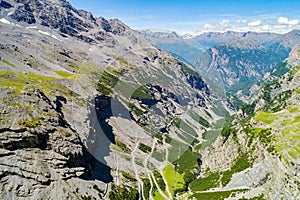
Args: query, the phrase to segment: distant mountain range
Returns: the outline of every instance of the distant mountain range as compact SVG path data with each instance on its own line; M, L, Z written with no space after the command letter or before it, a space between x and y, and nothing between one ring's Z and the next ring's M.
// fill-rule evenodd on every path
M148 32L143 35L149 38L161 48L174 54L192 64L206 79L212 83L217 83L215 87L221 87L230 92L235 93L239 90L247 89L254 83L262 78L266 72L270 71L273 67L288 56L291 50L300 40L300 30L294 30L285 34L280 34L264 32L238 32L228 31L223 33L217 32L212 32L204 33L189 39L185 39L174 32L170 33L158 33Z
M194 66L201 74L212 82L224 84L225 90L235 93L241 90L247 90L254 83L262 79L266 73L274 68L278 63L287 58L291 50L300 40L300 30L295 30L286 34L280 35L269 33L240 33L239 35L231 33L224 33L222 38L218 33L217 40L220 43L223 37L223 44L217 44L215 46L211 47L202 54L194 64ZM234 35L233 39L229 40L228 35ZM201 39L202 43L206 39ZM214 39L209 39L210 41L214 41Z
M199 56L206 50L213 47L223 44L228 44L230 43L235 46L234 41L238 42L240 40L244 41L246 40L253 41L263 46L275 48L278 51L285 49L288 51L298 42L299 36L299 30L295 30L285 34L280 34L268 32L254 32L250 31L246 32L237 32L233 31L221 32L211 32L203 33L197 36L187 35L182 36L173 31L167 31L167 32L148 30L139 31L140 34L150 39L161 48L172 53L175 51L178 56L185 56L185 52L180 52L180 45L184 46L189 45L199 50L198 53L194 52L190 52L190 54L196 56L194 57L186 57L190 59L185 59L190 63L195 64L196 57ZM164 44L169 44L165 46ZM173 45L177 47L173 47Z
M247 31L249 32L240 32L228 31L226 32L213 32L203 33L199 35L192 38L192 39L197 41L199 43L205 45L207 45L207 47L211 47L226 43L231 41L234 40L246 39L253 40L259 43L264 43L264 42L272 40L279 36L279 34L274 33L262 32L262 33Z
M152 41L160 48L163 50L167 51L173 55L190 64L194 63L200 55L205 49L195 41L186 39L182 36L179 35L175 32L154 32L151 30L142 30L144 31L139 31L140 34L148 38Z

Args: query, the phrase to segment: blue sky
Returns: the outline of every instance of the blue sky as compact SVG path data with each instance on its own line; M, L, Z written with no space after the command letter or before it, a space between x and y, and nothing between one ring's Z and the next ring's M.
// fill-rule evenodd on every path
M296 28L300 28L300 0L240 0L240 2L231 0L187 0L183 1L175 0L150 0L146 1L138 0L72 0L68 0L75 8L87 10L92 12L95 17L102 16L108 19L113 18L118 18L131 27L135 29L142 29L153 28L173 30L182 33L198 33L208 31L225 31L229 30L242 31L262 31L285 32Z

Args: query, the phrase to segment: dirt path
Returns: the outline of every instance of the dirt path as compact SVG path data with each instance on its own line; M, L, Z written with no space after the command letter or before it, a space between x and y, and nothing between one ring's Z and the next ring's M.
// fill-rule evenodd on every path
M170 198L171 196L171 200L173 196L171 192L170 191L168 183L163 174L163 169L164 168L160 169L160 173L166 186L166 189L165 189L169 196Z
M136 150L137 150L139 145L141 141L141 139L136 138L136 144L132 152L131 153L131 160L135 176L136 179L138 183L138 185L139 199L143 199L144 200L145 198L143 192L144 194L143 189L144 189L143 186L143 181L140 179L138 169L137 171L137 167L135 161L135 156L134 154Z
M152 172L150 174L153 181L155 185L158 190L159 194L166 200L172 200L172 198L167 197L164 193L160 188L158 185L158 183L157 183L155 178Z
M153 142L151 147L151 151L150 153L146 158L143 163L144 166L147 171L148 177L150 181L150 185L151 185L149 192L149 198L152 200L153 200L152 192L153 188L153 185L150 174L151 170L149 169L148 168L148 162L153 153L154 152L157 141L156 137L155 139L154 137ZM145 197L144 200L146 200Z

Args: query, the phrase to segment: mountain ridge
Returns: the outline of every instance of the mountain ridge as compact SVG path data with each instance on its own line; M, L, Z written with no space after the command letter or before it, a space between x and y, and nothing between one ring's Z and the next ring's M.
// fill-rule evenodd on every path
M43 27L49 27L47 28L58 30L61 36L64 37L70 36L89 43L97 43L102 40L107 38L110 33L116 35L131 34L129 33L124 33L130 28L117 19L113 19L107 20L102 17L95 18L91 13L83 10L76 10L71 4L64 0L62 1L45 1L41 0L33 1L25 1L9 1L10 8L5 8L1 7L1 13L0 18L6 18L21 23L23 22L29 24L41 25Z
M300 38L299 35L299 30L295 30L285 34L276 36L275 39L271 37L266 41L260 39L256 40L246 38L234 39L227 42L210 48L203 53L194 64L194 66L205 78L211 82L223 80L221 86L226 88L227 91L233 94L240 93L247 93L248 88L250 87L258 81L260 81L264 78L264 74L271 70L279 63L287 57L292 49L298 42Z
M206 50L215 46L223 44L233 43L233 41L244 41L248 40L250 41L254 41L261 45L268 47L268 48L273 45L272 49L276 50L276 47L280 46L280 42L285 41L286 44L283 44L285 51L289 52L296 43L295 41L290 41L294 38L299 34L299 30L296 29L284 34L280 34L271 32L255 32L251 31L239 32L235 31L217 32L207 32L185 39L184 37L177 34L174 35L174 32L153 31L149 30L145 31L140 31L140 33L148 38L158 45L159 47L163 47L163 49L172 53L172 52L183 58L192 64L195 64L197 58ZM195 51L198 49L198 54L197 52L193 52L192 56L195 58L187 57L183 56L189 52L181 52L177 50L179 52L175 52L174 48L188 48L196 47ZM164 42L168 44L168 46L163 46ZM176 47L172 47L172 44L177 45Z

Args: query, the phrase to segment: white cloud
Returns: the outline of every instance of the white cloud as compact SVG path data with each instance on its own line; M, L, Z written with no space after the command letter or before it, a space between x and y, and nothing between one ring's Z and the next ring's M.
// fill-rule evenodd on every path
M287 25L276 25L275 24L274 29L283 29L287 28Z
M228 30L226 29L230 27L228 26L230 22L229 20L224 20L226 19L222 20L218 22L210 24L204 24L203 28L207 30L214 31L223 31Z
M247 20L245 19L241 20L237 20L237 23L243 24L247 23Z
M264 32L268 32L285 33L292 30L296 28L300 28L300 18L291 18L281 17L276 14L272 19L268 19L262 18L258 15L256 19L238 18L232 19L222 18L218 21L213 21L206 23L202 23L202 27L198 27L201 33L202 32L206 32L210 31L217 32L222 32L230 30L231 31L241 31L239 32L247 31Z
M224 27L227 27L229 23L229 20L223 20L219 22L220 25Z
M294 19L290 20L288 18L284 17L279 17L277 20L278 24L284 25L295 26L299 24L299 20L298 19Z
M255 21L250 21L252 22L248 23L248 26L252 27L256 26L260 26L261 24L261 20L253 20Z
M262 28L263 31L272 31L272 28L268 25L264 25Z
M204 29L210 30L214 30L215 28L215 26L210 24L206 24L202 27L204 27Z

